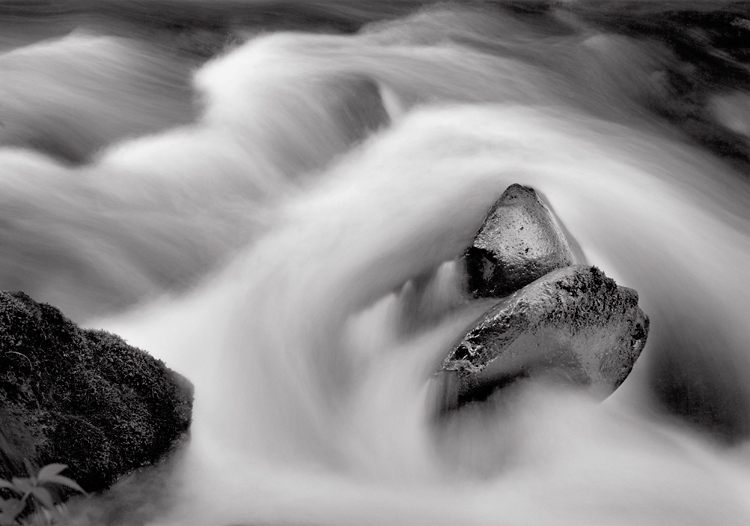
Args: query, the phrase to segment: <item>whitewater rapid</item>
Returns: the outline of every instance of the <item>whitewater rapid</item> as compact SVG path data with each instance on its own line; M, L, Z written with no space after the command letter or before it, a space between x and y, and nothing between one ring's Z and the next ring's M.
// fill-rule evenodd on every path
M747 179L640 109L641 98L660 93L658 72L669 54L638 41L586 29L558 36L485 11L444 6L400 20L372 24L353 36L287 32L253 35L196 71L193 82L202 107L197 121L108 146L80 167L18 149L2 151L2 204L24 212L29 221L2 234L27 259L4 256L16 269L5 273L88 325L107 328L148 351L194 382L195 402L191 439L165 481L171 503L149 520L155 525L316 524L558 524L743 524L750 522L750 458L743 434L749 421L750 287L745 268L750 256L750 189ZM536 384L436 421L433 374L455 338L487 305L470 302L462 293L461 269L455 262L480 225L489 206L513 183L529 184L543 195L589 260L622 285L635 289L652 324L647 347L624 386L601 405L572 389ZM730 446L668 412L671 392L694 384L694 401L716 412L716 428L735 437ZM421 299L409 296L415 277L429 283ZM62 262L60 271L37 262L46 257Z

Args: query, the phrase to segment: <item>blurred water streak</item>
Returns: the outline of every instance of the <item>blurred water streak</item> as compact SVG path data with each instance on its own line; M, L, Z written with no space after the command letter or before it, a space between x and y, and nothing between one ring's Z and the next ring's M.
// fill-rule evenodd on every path
M73 523L153 524L744 524L750 516L746 437L750 431L749 283L744 267L750 255L750 157L742 113L727 110L725 101L747 96L750 78L745 52L729 46L750 33L750 7L745 3L595 2L496 2L426 6L419 2L184 2L1 2L0 71L0 285L55 304L79 322L108 328L164 360L196 384L196 404L191 443L169 469L83 507L73 505ZM484 308L462 295L461 271L454 263L503 189L518 181L542 193L593 265L640 294L640 303L651 318L650 340L630 379L603 405L556 385L530 385L435 422L431 375L457 335ZM408 300L414 278L427 287L421 302ZM669 24L672 40L653 30L657 23Z

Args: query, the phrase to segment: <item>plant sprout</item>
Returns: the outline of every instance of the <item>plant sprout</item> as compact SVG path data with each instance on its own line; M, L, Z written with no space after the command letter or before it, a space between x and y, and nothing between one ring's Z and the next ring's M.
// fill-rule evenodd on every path
M59 474L68 467L64 464L54 463L42 467L35 477L14 477L9 481L0 478L0 489L6 489L17 496L6 498L0 497L0 526L13 526L19 524L18 518L25 509L30 498L55 515L58 515L51 493L45 486L50 485L63 486L85 494L87 493L73 480Z

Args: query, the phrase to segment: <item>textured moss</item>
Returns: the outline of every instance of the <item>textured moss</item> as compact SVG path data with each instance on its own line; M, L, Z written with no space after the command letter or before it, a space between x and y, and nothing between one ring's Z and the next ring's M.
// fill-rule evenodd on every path
M192 405L192 388L188 382L142 350L129 346L118 336L102 331L80 329L50 305L37 303L23 293L0 292L0 478L27 474L22 469L24 458L35 468L53 461L69 465L68 475L90 492L107 488L121 475L158 461L168 453L189 428Z

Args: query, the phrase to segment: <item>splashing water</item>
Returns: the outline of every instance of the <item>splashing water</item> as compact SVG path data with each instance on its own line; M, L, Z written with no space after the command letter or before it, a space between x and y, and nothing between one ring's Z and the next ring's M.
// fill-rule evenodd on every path
M694 144L650 108L669 99L663 77L677 59L661 44L597 30L564 6L536 18L495 9L438 5L403 17L364 25L357 33L250 32L195 73L201 117L184 125L177 101L142 127L123 118L138 107L139 68L132 84L115 85L89 70L95 107L109 107L117 125L102 123L107 142L137 136L94 152L89 137L58 135L41 146L7 127L0 152L2 287L23 289L38 300L49 301L86 325L106 327L158 357L195 383L195 406L191 440L163 481L172 489L170 505L147 519L156 525L307 524L747 524L750 520L750 459L745 441L750 428L749 284L744 267L750 255L750 187L746 176ZM461 270L454 261L470 241L491 205L509 184L518 182L540 190L593 265L640 294L640 304L652 320L648 346L625 385L601 405L559 385L531 384L436 421L432 375L454 340L487 304L468 302L461 293ZM64 59L85 68L87 54L98 52L101 65L136 57L152 68L167 52L125 39L78 34L0 55L7 91L17 72L75 39ZM72 83L46 99L46 111L65 126L91 127L87 104L68 97ZM5 109L24 131L40 125L20 101ZM183 89L175 66L164 74L160 96ZM45 91L31 87L13 92L25 104ZM162 72L147 70L151 86ZM414 279L425 289L415 300ZM342 5L325 4L343 16Z

